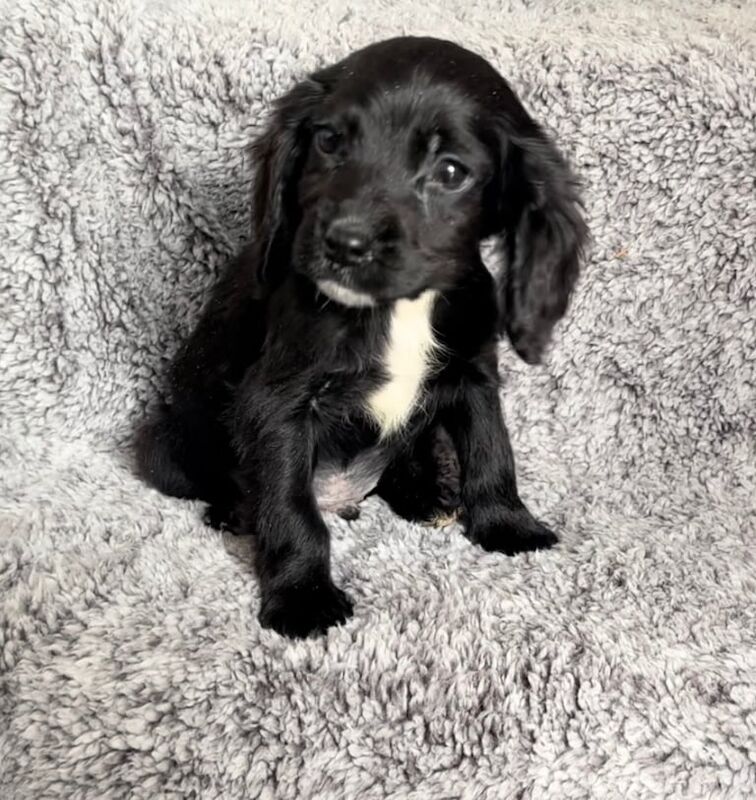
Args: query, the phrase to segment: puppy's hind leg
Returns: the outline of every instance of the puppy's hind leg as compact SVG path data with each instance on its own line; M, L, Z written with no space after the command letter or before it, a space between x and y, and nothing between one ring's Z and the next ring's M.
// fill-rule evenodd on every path
M211 504L205 517L207 523L216 528L233 527L234 510L238 499L238 490L231 476L233 458L225 430L201 407L184 403L171 406L163 404L142 424L137 433L135 444L137 471L147 483L167 495L181 498L203 500Z
M199 496L199 488L186 472L186 444L183 440L186 434L185 427L167 404L162 405L140 425L135 438L135 451L137 472L146 482L166 495L182 498L195 498Z
M459 466L454 446L445 430L439 424L431 424L409 446L404 448L396 455L383 473L375 492L386 501L395 513L408 520L436 527L442 527L456 520L461 503L459 485Z

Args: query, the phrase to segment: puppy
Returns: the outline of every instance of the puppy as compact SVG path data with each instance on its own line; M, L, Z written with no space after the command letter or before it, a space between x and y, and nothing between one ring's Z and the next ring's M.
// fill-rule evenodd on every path
M586 233L576 181L554 144L527 113L505 80L482 58L448 41L406 37L374 44L310 76L278 101L269 125L253 148L257 165L252 242L221 278L196 328L171 366L167 401L143 424L137 439L137 468L148 482L169 495L206 500L210 524L256 535L256 564L261 590L260 624L289 636L302 637L345 621L353 613L350 599L331 579L329 533L320 510L335 507L353 516L358 501L374 491L406 519L429 523L460 508L468 539L487 550L510 554L550 547L557 537L533 517L518 496L512 450L500 410L496 341L505 332L517 353L530 364L538 361L575 285ZM498 236L505 267L498 283L481 263L480 241ZM449 482L449 464L459 473Z

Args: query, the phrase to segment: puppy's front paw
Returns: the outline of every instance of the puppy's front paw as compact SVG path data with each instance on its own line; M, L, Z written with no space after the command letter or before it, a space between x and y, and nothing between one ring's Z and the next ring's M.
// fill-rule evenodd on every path
M508 555L550 548L558 542L558 537L549 529L538 521L525 509L510 510L506 509L493 520L482 522L473 521L468 525L467 534L469 539L488 551L501 552Z
M278 588L264 595L259 620L263 627L270 628L283 635L293 638L304 638L312 634L324 633L330 626L343 624L353 614L353 604L349 597L329 580Z

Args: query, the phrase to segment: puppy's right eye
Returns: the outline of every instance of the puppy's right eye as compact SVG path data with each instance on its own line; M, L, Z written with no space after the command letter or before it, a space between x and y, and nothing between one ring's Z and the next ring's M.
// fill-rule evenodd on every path
M445 157L440 160L433 169L431 176L431 181L447 191L452 192L458 191L466 185L470 173L466 166L459 161L449 157Z
M340 145L342 140L341 136L338 132L331 128L323 126L317 129L315 133L314 141L317 148L320 152L327 155L331 155L336 152Z

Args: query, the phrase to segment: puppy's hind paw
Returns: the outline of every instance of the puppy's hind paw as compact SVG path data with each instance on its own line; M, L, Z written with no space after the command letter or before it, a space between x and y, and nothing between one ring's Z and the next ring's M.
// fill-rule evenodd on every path
M461 513L459 507L451 510L440 510L428 519L420 523L425 527L443 529L460 521Z
M355 521L359 519L361 515L361 509L356 505L349 505L340 509L336 512L340 518L346 521Z
M203 514L203 523L221 532L228 532L236 535L240 533L237 515L233 509L222 504L212 503L206 508Z
M489 552L499 552L509 555L551 548L558 542L558 537L547 527L533 518L527 510L507 510L497 519L480 524L472 523L468 526L467 533L468 538Z

